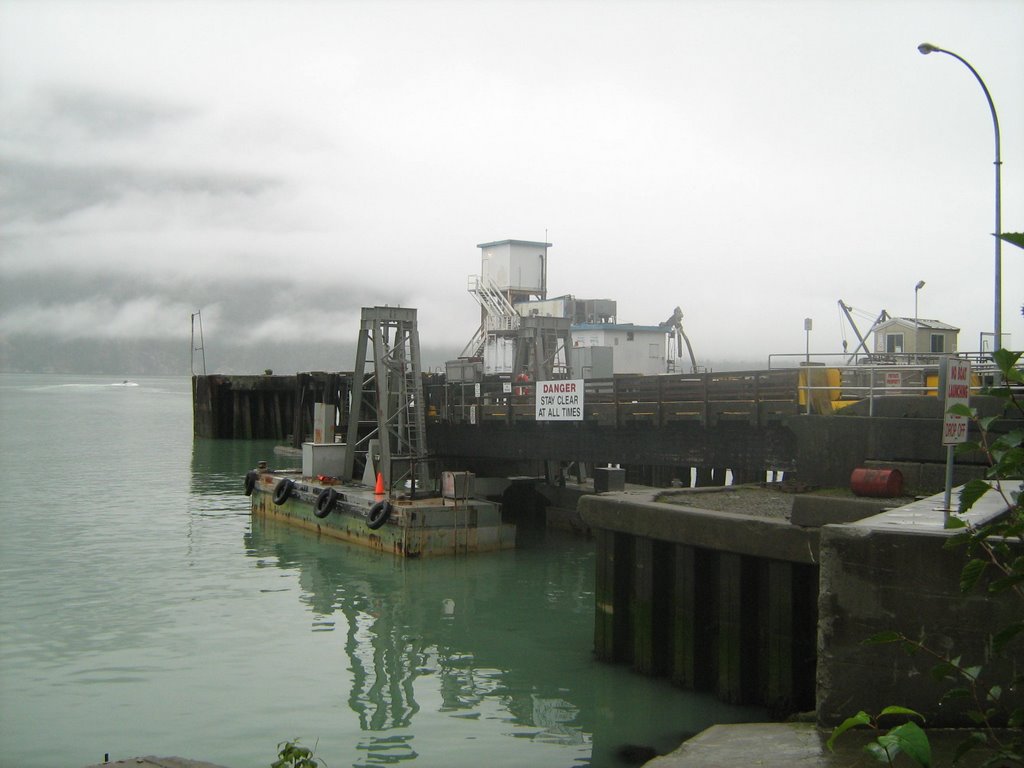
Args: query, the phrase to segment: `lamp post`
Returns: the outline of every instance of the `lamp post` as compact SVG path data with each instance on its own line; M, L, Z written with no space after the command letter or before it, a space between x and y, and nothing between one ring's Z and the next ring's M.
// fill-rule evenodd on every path
M806 343L805 344L805 372L804 379L806 387L805 393L806 397L806 411L807 415L811 415L811 377L809 347L809 339L813 324L812 318L804 318L804 326Z
M919 338L919 333L918 328L919 324L918 319L918 293L925 285L925 281L919 280L915 286L915 295L914 302L915 306L914 321L914 346L915 358L918 352Z
M973 66L962 57L955 53L928 43L923 43L918 46L919 53L926 55L935 52L944 53L958 60L968 68L982 87L992 116L995 138L995 242L994 337L994 350L1001 349L1001 237L1001 170L999 125L996 110L987 86Z

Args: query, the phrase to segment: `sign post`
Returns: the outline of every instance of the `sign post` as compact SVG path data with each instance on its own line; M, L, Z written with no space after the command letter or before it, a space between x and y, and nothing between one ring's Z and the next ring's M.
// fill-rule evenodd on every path
M967 441L968 431L968 420L965 416L948 412L953 406L962 405L969 408L970 400L970 390L971 368L970 361L951 357L946 359L944 373L944 414L942 430L942 445L947 447L944 505L944 525L948 523L951 506L951 492L952 488L954 447Z

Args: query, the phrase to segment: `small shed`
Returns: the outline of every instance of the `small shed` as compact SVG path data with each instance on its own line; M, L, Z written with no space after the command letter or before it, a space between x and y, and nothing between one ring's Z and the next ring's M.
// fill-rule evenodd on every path
M607 347L612 350L613 374L660 374L666 372L666 329L658 326L640 326L629 323L582 323L571 326L571 333L574 349Z
M938 355L955 353L957 349L957 339L960 329L937 320L922 318L893 317L876 326L874 330L874 353L879 354L898 355L902 354L919 355Z

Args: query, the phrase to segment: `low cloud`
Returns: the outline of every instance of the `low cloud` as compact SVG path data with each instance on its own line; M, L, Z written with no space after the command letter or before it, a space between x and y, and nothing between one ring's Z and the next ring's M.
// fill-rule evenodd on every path
M18 312L8 312L0 317L0 333L11 335L32 335L42 331L59 339L70 340L82 338L105 339L138 338L168 338L181 335L182 319L189 317L190 307L181 303L169 302L160 297L143 297L119 303L109 298L94 298L75 302L46 304L34 302L19 306Z

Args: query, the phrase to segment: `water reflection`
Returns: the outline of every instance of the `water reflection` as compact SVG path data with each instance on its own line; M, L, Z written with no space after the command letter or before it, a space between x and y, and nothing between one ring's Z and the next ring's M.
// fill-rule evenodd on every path
M625 744L651 745L660 753L674 749L685 736L714 723L756 718L755 712L728 706L593 660L593 545L570 537L524 549L470 558L406 561L297 531L279 522L256 518L245 537L246 553L262 567L276 567L297 574L300 596L312 614L311 630L343 633L342 649L352 673L346 704L357 719L367 765L415 759L425 737L420 718L445 714L448 723L493 723L504 739L556 746L567 751L559 764L626 765L631 761L620 758ZM418 749L407 731L414 726Z
M576 667L590 660L587 643L574 648L536 627L544 623L535 606L577 630L556 634L588 638L592 596L580 584L581 563L593 558L589 544L562 553L561 564L551 563L537 586L538 553L497 553L479 558L405 561L295 531L275 521L255 519L245 541L248 554L262 565L297 571L301 594L314 616L312 630L334 629L345 632L343 647L353 675L347 702L362 731L383 732L409 728L426 698L433 710L457 717L478 718L499 706L501 720L532 729L522 736L542 742L582 746L590 741L580 723L580 709L562 695L579 681L566 679L568 657ZM408 760L416 754L407 740L381 736L361 743L370 762Z

